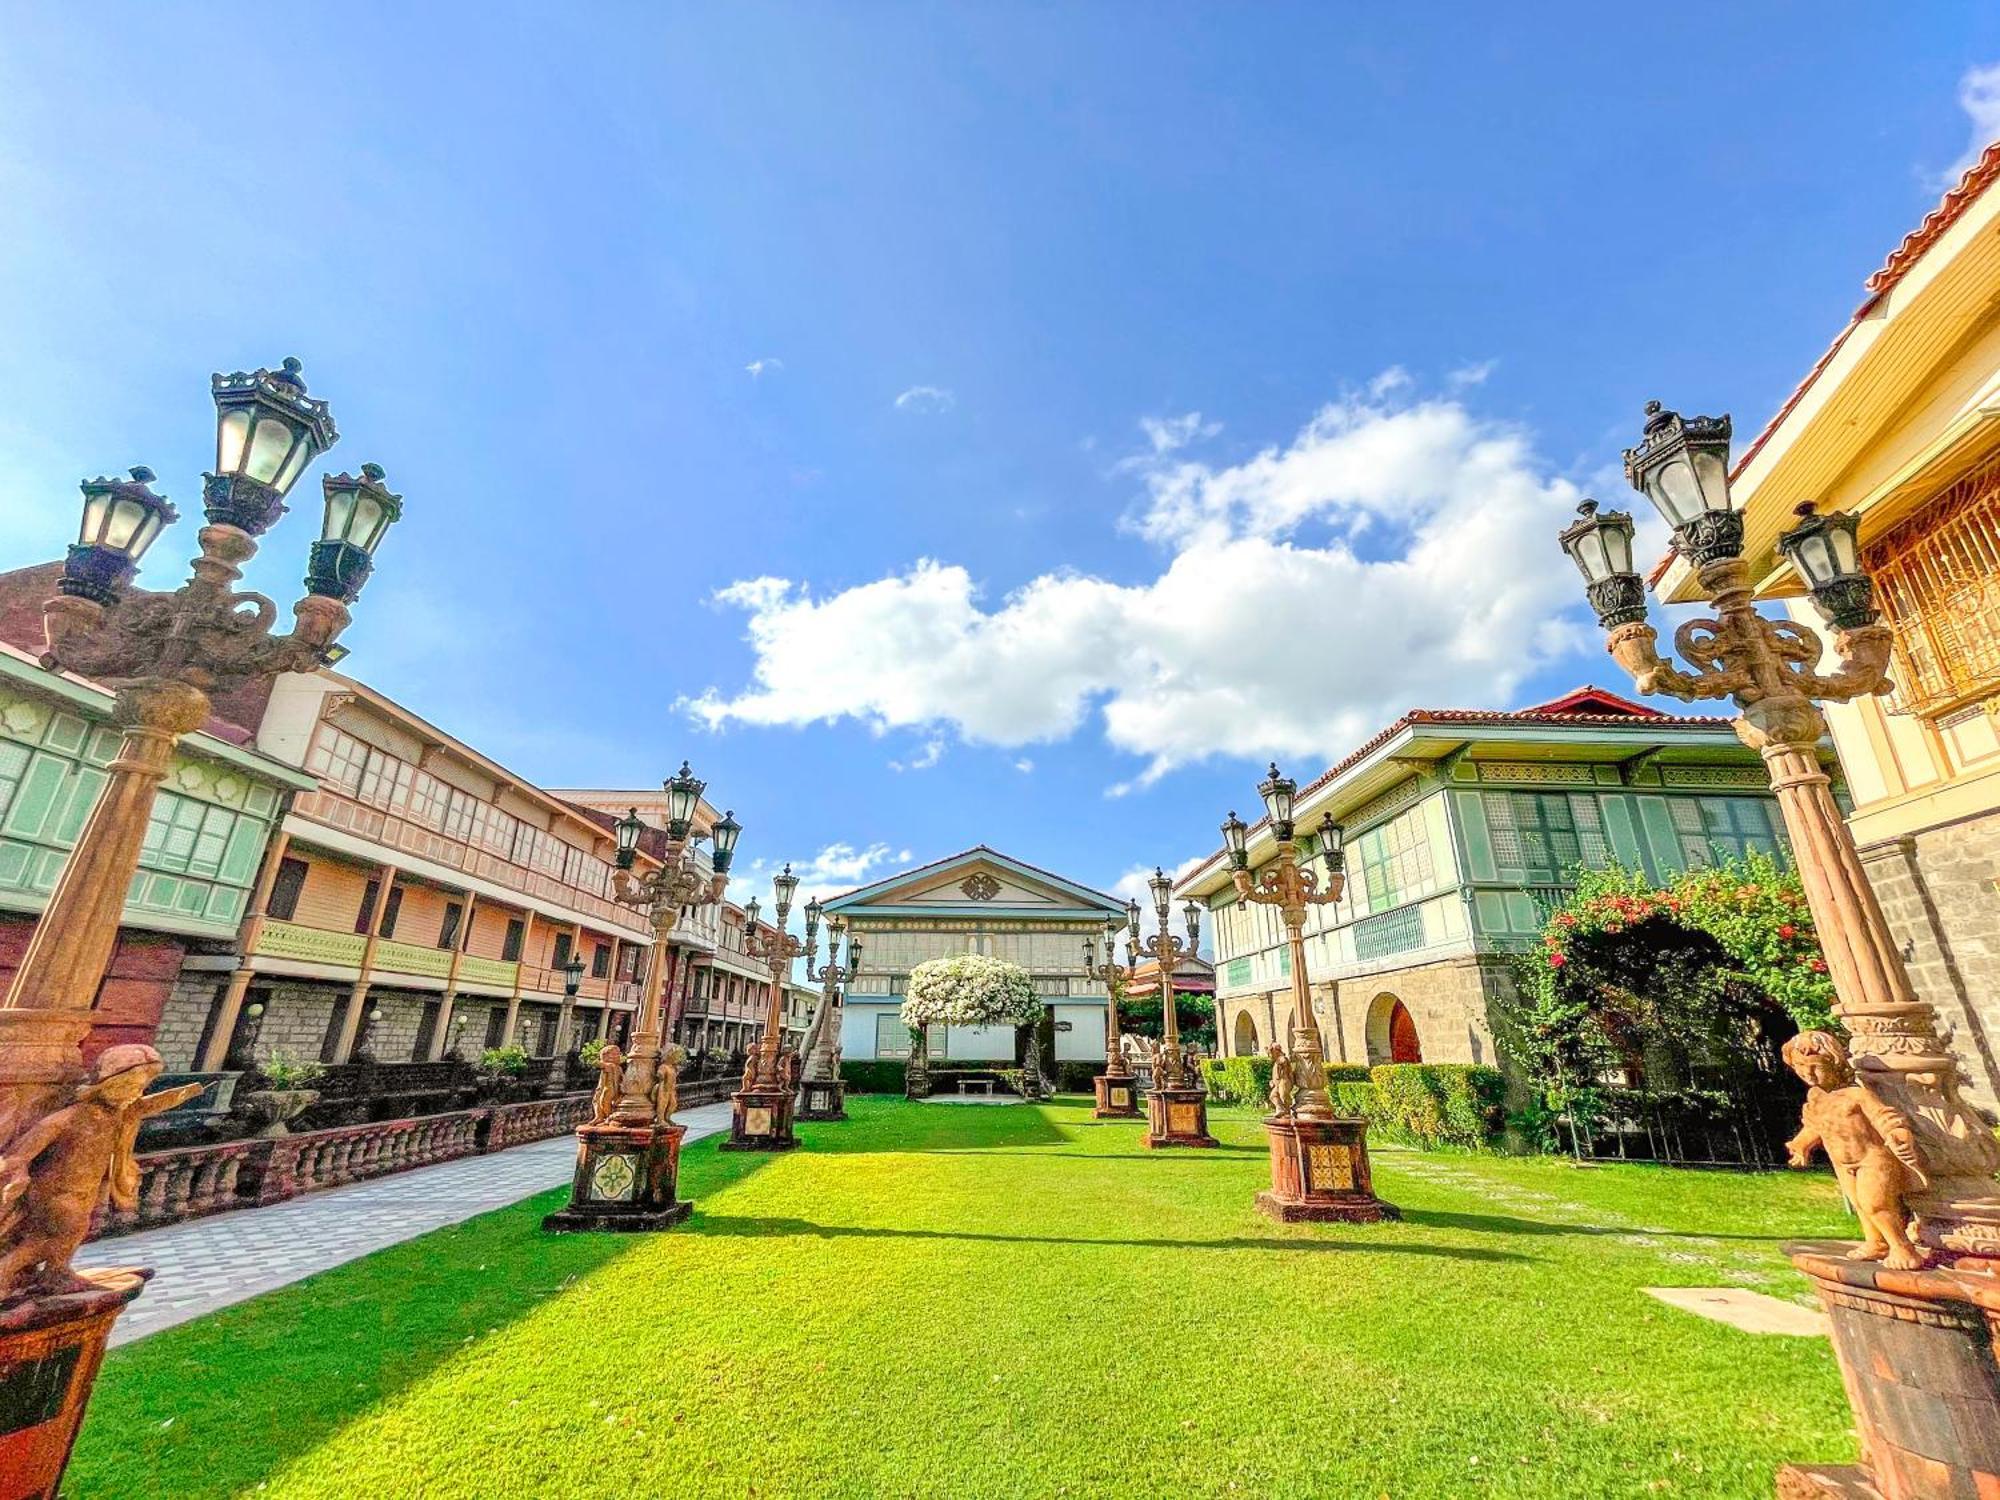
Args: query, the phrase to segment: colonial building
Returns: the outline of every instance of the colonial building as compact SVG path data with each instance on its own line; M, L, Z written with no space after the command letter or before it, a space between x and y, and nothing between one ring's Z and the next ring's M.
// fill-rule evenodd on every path
M1826 715L1855 800L1851 823L1865 868L1907 957L1915 987L1954 1027L1961 1060L1985 1104L2000 1099L2000 318L2000 143L1994 144L1866 282L1866 300L1767 427L1742 452L1732 483L1760 596L1783 597L1794 617L1818 626L1817 613L1772 545L1803 500L1856 513L1864 562L1877 581L1876 601L1895 634L1894 695L1830 707ZM1655 581L1662 599L1697 599L1691 568L1671 558Z
M1299 791L1298 827L1309 830L1329 811L1343 830L1347 877L1343 900L1310 910L1306 932L1307 965L1329 1061L1373 1064L1392 1061L1494 1063L1491 1005L1511 993L1510 957L1534 942L1551 904L1568 895L1576 868L1619 862L1659 878L1720 853L1781 850L1781 823L1759 757L1741 744L1722 717L1672 717L1591 687L1520 711L1412 710ZM1221 1047L1227 1055L1249 1055L1288 1037L1298 1021L1292 1007L1290 954L1277 909L1237 898L1220 850L1181 880L1179 890L1212 908ZM1248 839L1253 869L1276 847L1262 819Z
M151 1042L163 1034L184 1058L195 1038L177 1035L169 1004L190 949L232 944L251 902L270 838L289 796L313 789L317 782L242 743L249 737L221 723L185 738L158 797L110 969L99 991L86 1056L121 1042ZM10 981L56 878L106 779L104 768L117 752L121 734L110 722L112 695L102 688L44 671L23 651L0 643L0 987Z
M843 1054L849 1060L907 1057L910 1043L898 1013L911 969L927 959L970 953L993 955L1022 966L1047 1004L1046 1034L1053 1060L1103 1060L1106 1056L1106 996L1102 984L1081 974L1085 938L1101 942L1108 924L1124 922L1126 903L981 845L825 901L826 920L842 922L863 944L862 968L847 988L841 1035ZM934 1028L930 1039L934 1057L1010 1062L1016 1054L1012 1028Z
M613 834L585 813L542 790L363 684L330 670L281 676L253 714L256 744L267 756L307 772L314 784L295 796L276 838L241 938L233 949L191 954L160 1042L170 1066L218 1068L227 1056L264 1059L274 1051L341 1064L363 1051L382 1062L434 1060L452 1050L474 1059L483 1048L512 1042L546 1058L593 1035L626 1033L649 935L644 919L609 897ZM574 998L567 993L566 970L573 959L582 965Z

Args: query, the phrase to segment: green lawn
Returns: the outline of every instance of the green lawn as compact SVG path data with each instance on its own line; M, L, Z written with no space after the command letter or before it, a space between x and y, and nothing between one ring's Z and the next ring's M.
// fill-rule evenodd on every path
M1267 1171L1261 1131L1250 1115L1216 1111L1223 1151L1145 1153L1136 1124L1094 1121L1078 1102L981 1110L856 1099L850 1123L801 1126L808 1148L776 1159L690 1148L683 1178L697 1215L667 1235L544 1237L536 1224L557 1193L442 1231L112 1353L69 1478L74 1496L208 1495L463 1496L1625 1495L1767 1496L1781 1460L1847 1460L1854 1450L1835 1365L1823 1340L1748 1335L1661 1306L1638 1287L1737 1283L1804 1297L1777 1242L1849 1231L1825 1175L1728 1175L1378 1151L1378 1188L1406 1212L1401 1225L1274 1227L1251 1208Z

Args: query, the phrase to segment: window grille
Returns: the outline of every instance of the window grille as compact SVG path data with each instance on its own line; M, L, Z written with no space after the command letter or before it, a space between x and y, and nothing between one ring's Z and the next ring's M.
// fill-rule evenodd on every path
M2000 693L2000 455L1995 455L1944 491L1920 512L1867 545L1863 560L1876 581L1878 602L1895 634L1893 710L1931 717Z

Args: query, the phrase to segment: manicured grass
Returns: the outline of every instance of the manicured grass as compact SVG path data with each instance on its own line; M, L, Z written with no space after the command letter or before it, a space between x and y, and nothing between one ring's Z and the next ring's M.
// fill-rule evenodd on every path
M1752 1336L1663 1307L1637 1288L1735 1282L1802 1297L1778 1241L1849 1232L1827 1176L1727 1175L1380 1151L1377 1186L1407 1213L1401 1225L1276 1227L1251 1209L1268 1169L1254 1118L1216 1110L1222 1152L1144 1153L1136 1124L1093 1122L1079 1103L982 1109L861 1098L849 1123L800 1127L809 1148L777 1159L690 1148L683 1180L699 1211L669 1235L544 1237L535 1226L558 1193L436 1233L113 1353L68 1482L74 1496L324 1495L461 1496L1623 1495L1767 1496L1781 1460L1846 1460L1854 1451L1837 1372L1823 1340Z

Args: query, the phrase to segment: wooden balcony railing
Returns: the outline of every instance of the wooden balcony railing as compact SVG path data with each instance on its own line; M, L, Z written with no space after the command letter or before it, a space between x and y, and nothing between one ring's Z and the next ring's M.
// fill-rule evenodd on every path
M375 808L323 788L297 796L291 810L303 818L489 881L546 903L586 913L609 929L643 935L648 931L647 920L632 909L540 871L528 869L485 849L455 839L402 816Z

